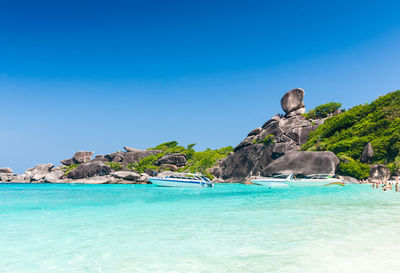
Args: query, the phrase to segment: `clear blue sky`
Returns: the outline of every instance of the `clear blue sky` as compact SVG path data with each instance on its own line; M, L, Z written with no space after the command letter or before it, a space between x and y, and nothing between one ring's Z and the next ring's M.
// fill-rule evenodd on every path
M306 90L305 104L308 109L329 101L342 102L345 108L368 102L389 91L400 89L400 1L151 1L23 1L1 0L0 5L0 166L9 166L19 173L38 163L57 163L59 159L70 158L76 150L91 150L99 154L120 150L125 145L140 148L150 147L165 141L176 140L185 145L195 142L198 149L237 145L250 130L260 125L276 113L281 112L280 98L288 90L299 87Z

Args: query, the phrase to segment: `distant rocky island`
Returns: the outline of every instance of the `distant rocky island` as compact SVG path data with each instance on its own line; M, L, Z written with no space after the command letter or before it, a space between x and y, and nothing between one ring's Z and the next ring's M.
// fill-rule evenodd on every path
M277 114L261 126L251 131L241 143L234 148L230 146L216 150L194 151L195 143L183 148L175 141L167 142L146 150L124 147L124 151L103 155L95 155L90 151L79 151L74 153L72 157L60 161L61 165L41 164L27 170L22 174L15 174L10 167L0 168L0 183L77 183L100 184L142 184L149 183L147 178L165 172L202 172L218 183L244 183L257 176L268 176L293 172L298 176L313 174L339 174L347 181L355 183L362 179L383 179L393 175L398 175L400 168L400 91L391 92L369 104L356 106L346 111L340 109L341 103L327 103L307 112L303 101L305 93L304 89L296 88L286 93L280 101L284 114Z

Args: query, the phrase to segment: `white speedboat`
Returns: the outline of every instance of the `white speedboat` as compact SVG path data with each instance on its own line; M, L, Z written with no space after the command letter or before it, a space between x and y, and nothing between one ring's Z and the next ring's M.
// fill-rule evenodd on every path
M158 186L169 187L183 187L200 188L213 187L213 184L208 178L201 174L183 173L174 173L168 176L160 177L149 177L149 181L153 184Z
M338 178L336 178L328 174L313 174L315 175L310 175L303 178L300 178L290 179L284 182L286 184L291 187L298 187L319 186L344 186L344 181Z
M293 175L292 174L288 175L281 174L271 177L265 177L251 180L251 182L257 185L265 186L271 188L281 188L290 187L285 182L289 180L290 180Z
M268 177L257 179L251 180L252 183L259 185L266 186L270 188L298 187L321 186L344 186L344 181L327 174L317 174L311 175L301 178L294 178L293 174L288 175L290 176L284 175L277 175L272 177Z

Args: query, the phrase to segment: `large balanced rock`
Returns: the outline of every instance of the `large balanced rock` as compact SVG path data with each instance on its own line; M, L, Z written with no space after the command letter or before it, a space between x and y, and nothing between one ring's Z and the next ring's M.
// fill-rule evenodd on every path
M164 155L164 156L157 160L156 165L160 166L161 165L167 164L170 165L174 165L178 167L182 167L186 165L187 161L186 156L183 154L167 154L169 155Z
M293 151L273 161L267 167L262 170L261 175L264 176L269 176L284 173L288 173L292 172L297 175L324 174L335 174L336 169L338 164L339 164L339 160L334 153L330 152Z
M384 165L380 164L376 164L372 166L371 166L369 179L372 181L382 180L389 179L390 175L390 172Z
M296 114L301 114L305 112L303 99L305 93L303 89L297 88L288 92L282 97L281 102L281 106L287 115L291 113L292 112L297 111L298 113Z
M0 168L0 173L13 173L12 169L8 167L4 167Z
M162 151L156 150L135 150L137 151L133 151L125 153L122 161L123 166L128 166L129 164L138 162L142 159L151 155L155 155L161 152Z
M36 166L25 171L24 176L27 179L32 181L36 181L43 180L48 173L53 169L54 165L50 163L46 164L40 164Z
M361 162L366 163L371 163L371 161L373 157L374 153L371 143L369 142L365 147L362 154L361 158Z
M89 177L97 176L101 176L110 174L111 170L111 168L107 165L100 161L91 161L93 162L83 163L79 165L73 170L68 173L67 177L73 179L81 179Z
M92 155L93 157L94 152L84 151L79 151L74 154L73 159L74 163L78 164L85 163L91 161Z

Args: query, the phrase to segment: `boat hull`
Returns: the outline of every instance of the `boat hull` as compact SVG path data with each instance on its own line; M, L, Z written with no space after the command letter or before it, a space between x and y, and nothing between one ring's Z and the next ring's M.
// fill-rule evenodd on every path
M286 184L285 181L281 181L265 180L251 180L251 182L257 185L263 186L271 188L286 188L290 186Z
M291 181L285 181L284 183L289 186L292 187L311 187L330 186L344 186L344 183L340 180L336 180L328 181L324 180L316 181L297 181L293 180Z
M213 183L206 183L202 181L189 180L185 181L170 179L164 178L166 179L160 178L149 178L149 181L153 184L162 187L176 187L195 188L202 188L213 187Z
M305 181L292 179L290 180L271 180L265 179L267 180L251 180L251 182L258 185L265 186L271 188L277 188L298 187L310 187L331 186L344 186L344 182L338 179L324 180L316 180L314 179Z

